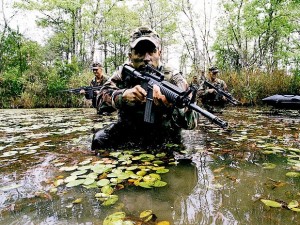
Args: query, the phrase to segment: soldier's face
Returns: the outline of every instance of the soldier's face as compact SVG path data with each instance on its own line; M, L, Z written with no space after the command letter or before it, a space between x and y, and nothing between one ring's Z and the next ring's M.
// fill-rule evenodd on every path
M217 74L219 73L216 72L209 72L211 80L213 81L217 78Z
M94 75L98 78L101 78L102 76L102 68L100 67L97 68L99 69L93 69L93 71Z
M155 67L158 67L161 53L151 42L147 41L142 41L138 43L134 49L133 48L129 54L129 56L130 60L134 68L138 68L145 65L145 64L149 64Z

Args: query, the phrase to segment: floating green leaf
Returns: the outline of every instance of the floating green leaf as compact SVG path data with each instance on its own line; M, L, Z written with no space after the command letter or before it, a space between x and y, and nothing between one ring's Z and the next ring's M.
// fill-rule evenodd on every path
M272 207L282 207L282 204L275 201L263 199L260 200L267 206Z
M289 172L285 174L287 175L285 176L295 178L300 177L300 172Z
M80 185L84 183L85 181L85 179L77 179L79 180L74 180L69 182L66 186L67 187L72 187Z
M156 170L156 173L161 174L170 172L169 171L169 169L158 169L160 170Z
M163 181L159 180L158 180L153 183L153 187L163 187L167 185L167 183Z
M79 177L72 175L70 176L65 178L64 181L66 183L68 183L77 179Z
M94 183L95 179L90 177L87 177L83 183L83 185L89 185L93 183Z
M144 188L152 188L152 187L151 183L147 182L139 182L138 185Z
M78 170L80 171L76 171L72 173L71 172L71 176L75 176L84 174L88 171L86 170Z
M68 167L62 167L58 170L63 171L73 171L77 169L79 167L77 166L72 166Z
M107 179L102 179L98 181L97 184L98 186L102 187L107 185L111 182Z
M103 222L103 225L111 225L115 224L115 225L119 224L123 224L123 220L125 219L126 215L124 212L118 212L114 213L105 218Z
M276 168L276 164L270 163L264 163L262 164L264 169L272 169Z
M151 220L153 216L153 214L152 210L146 210L140 213L140 218L143 219L144 222L147 222Z
M289 209L298 207L299 205L298 201L294 200L293 199L290 203L289 201L288 207Z
M300 212L300 208L291 208L290 210L297 212Z
M107 194L111 195L112 194L114 190L110 185L105 185L107 186L103 186L101 189L101 192Z
M107 206L115 204L118 200L118 196L116 195L110 195L107 200L105 200L102 204L102 205Z

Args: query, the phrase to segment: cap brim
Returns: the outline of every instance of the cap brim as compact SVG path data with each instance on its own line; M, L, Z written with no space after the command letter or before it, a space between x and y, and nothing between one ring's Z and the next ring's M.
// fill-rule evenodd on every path
M148 41L152 43L153 45L154 43L154 46L158 48L160 47L159 43L152 38L148 37L141 37L137 39L133 42L131 44L130 42L130 47L133 48L135 48L138 43L142 41Z

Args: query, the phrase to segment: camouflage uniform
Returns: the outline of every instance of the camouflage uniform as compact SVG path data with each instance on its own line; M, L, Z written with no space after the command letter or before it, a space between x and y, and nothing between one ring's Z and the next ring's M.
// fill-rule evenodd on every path
M92 145L92 150L105 148L124 147L141 147L146 149L160 147L167 143L181 144L181 136L180 134L181 128L188 129L193 129L197 124L198 113L189 110L174 108L160 107L153 105L153 110L155 114L155 122L152 124L144 122L144 116L145 104L141 103L134 104L125 102L122 98L122 94L126 89L134 87L137 84L126 81L122 74L122 67L121 65L104 85L99 94L99 109L105 111L118 110L118 121L108 126L94 134ZM166 66L160 65L158 69L165 74L165 80L166 80L184 90L188 88L187 82L180 73L173 70Z
M98 103L97 102L97 95L95 91L90 91L85 94L85 98L89 100L91 99L92 101L92 106L97 109L97 114L101 114L100 110L97 107ZM104 84L108 79L109 78L105 75L102 75L101 80L97 80L96 75L95 78L90 82L90 86L93 87L103 86ZM99 63L93 63L92 67L90 68L93 70L95 69L102 68L102 65Z
M203 83L202 83L199 89L199 96L204 107L205 108L209 111L213 112L217 109L213 107L219 107L223 108L225 106L226 102L226 100L224 100L222 96L215 92L211 93L208 92L209 87L208 87ZM227 86L225 82L221 79L217 78L213 81L209 78L207 77L206 79L212 84L216 87L217 87L225 91L227 91Z
M93 91L89 92L88 91L85 95L85 98L89 100L92 100L92 105L95 109L97 106L96 102L97 100L97 94ZM109 79L106 77L102 77L104 78L100 81L97 81L96 78L90 82L90 86L92 87L96 87L101 86Z

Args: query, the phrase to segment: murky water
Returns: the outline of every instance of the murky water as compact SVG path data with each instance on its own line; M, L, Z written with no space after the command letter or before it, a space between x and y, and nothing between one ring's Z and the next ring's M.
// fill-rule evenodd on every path
M196 130L183 132L186 149L185 155L176 157L178 162L177 166L168 166L169 172L161 175L167 186L151 189L133 186L127 186L123 189L115 191L119 198L116 204L104 207L95 197L98 188L87 189L81 186L68 188L64 185L57 185L58 192L52 192L55 182L62 176L66 177L69 173L60 170L59 162L68 165L75 165L87 159L99 160L90 152L91 130L96 123L98 127L115 119L114 116L98 117L93 109L68 109L0 110L0 224L103 224L103 219L115 212L124 211L130 218L138 218L141 212L151 209L157 217L157 221L168 221L172 224L190 225L227 224L265 224L300 224L300 213L289 209L286 205L295 199L300 204L300 178L287 176L287 172L296 172L300 170L300 131L299 116L293 114L285 115L270 115L258 110L239 108L233 108L225 111L219 116L228 121L233 132L225 132L203 119ZM275 208L265 206L260 199L267 199L282 203L283 207ZM71 204L78 198L82 199L79 204Z

